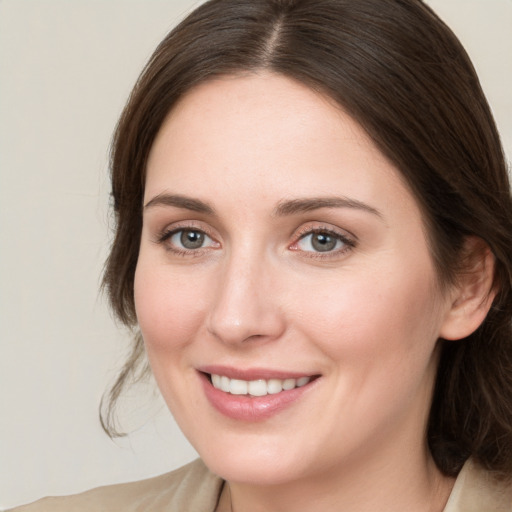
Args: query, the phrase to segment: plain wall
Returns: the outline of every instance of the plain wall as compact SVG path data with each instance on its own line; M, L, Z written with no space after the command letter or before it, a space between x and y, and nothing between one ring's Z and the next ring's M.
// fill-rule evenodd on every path
M100 485L143 478L173 469L196 456L159 399L150 400L152 389L135 389L125 400L125 424L137 430L127 438L112 443L102 431L98 421L98 404L104 388L113 380L126 352L129 336L115 325L98 290L102 268L110 239L109 222L108 146L113 128L136 77L157 43L183 15L200 2L185 0L0 0L0 421L0 509L44 496L73 493ZM512 150L512 0L430 0L431 4L461 38L474 62L494 112L509 159Z

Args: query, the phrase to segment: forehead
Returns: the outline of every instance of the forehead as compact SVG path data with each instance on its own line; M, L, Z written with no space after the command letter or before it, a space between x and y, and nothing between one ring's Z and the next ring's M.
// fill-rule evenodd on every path
M199 85L187 93L172 110L161 127L150 153L147 170L146 200L165 191L195 196L207 200L218 198L240 198L239 203L248 205L257 200L279 201L285 197L301 197L307 195L326 196L334 193L367 202L371 200L385 206L416 208L415 202L396 170L371 141L365 131L332 100L294 80L272 73L224 77Z

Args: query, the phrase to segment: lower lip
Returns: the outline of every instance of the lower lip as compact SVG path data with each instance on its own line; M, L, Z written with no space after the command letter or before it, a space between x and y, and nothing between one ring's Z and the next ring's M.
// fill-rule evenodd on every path
M199 373L207 399L218 412L232 419L251 422L262 421L274 416L295 403L307 392L318 379L314 379L304 386L295 388L291 390L282 391L276 394L269 394L259 397L254 397L246 395L235 395L221 391L213 386L209 378L205 374Z

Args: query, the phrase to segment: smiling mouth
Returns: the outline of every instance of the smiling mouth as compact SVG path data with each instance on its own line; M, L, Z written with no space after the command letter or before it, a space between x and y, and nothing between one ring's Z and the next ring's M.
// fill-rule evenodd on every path
M224 375L212 374L208 374L209 379L213 387L226 393L233 395L240 395L252 397L260 397L268 395L275 395L284 391L288 391L305 386L319 376L309 376L297 378L275 379L258 379L249 381L240 379L232 379Z
M299 402L311 393L322 376L321 374L311 374L297 373L260 368L240 369L235 367L217 366L211 366L198 369L206 396L212 406L223 415L233 420L247 422L255 422L264 421Z

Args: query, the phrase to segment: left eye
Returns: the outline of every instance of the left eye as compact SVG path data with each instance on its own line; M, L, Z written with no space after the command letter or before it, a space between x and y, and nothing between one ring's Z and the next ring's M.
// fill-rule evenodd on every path
M320 232L313 232L304 236L297 242L297 246L300 250L310 252L330 252L342 248L346 243L341 236L327 232L322 231Z
M209 246L210 246L214 243L212 239L202 231L194 229L182 229L175 232L169 238L169 240L172 245L181 249L194 250Z

